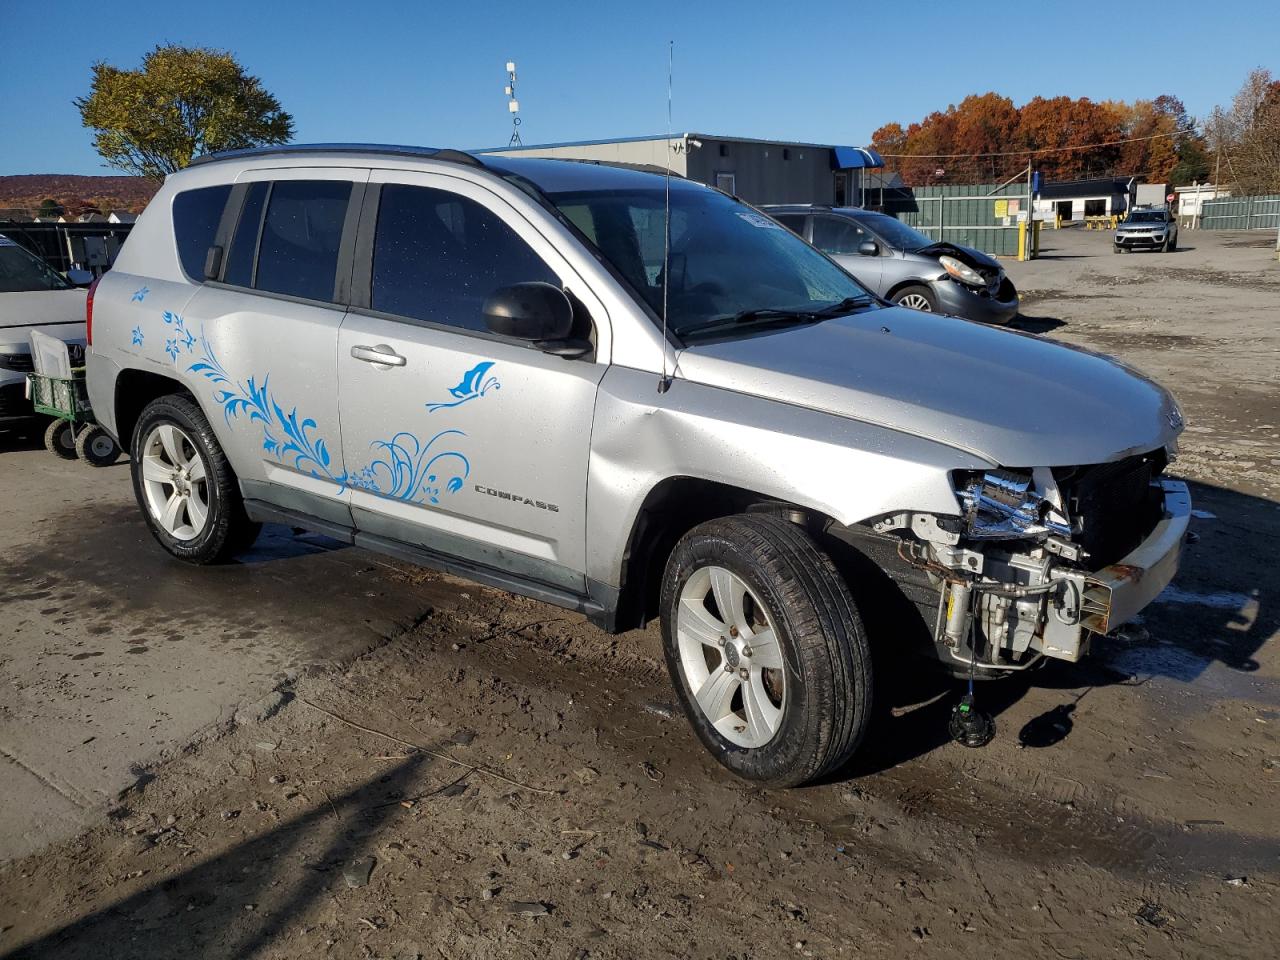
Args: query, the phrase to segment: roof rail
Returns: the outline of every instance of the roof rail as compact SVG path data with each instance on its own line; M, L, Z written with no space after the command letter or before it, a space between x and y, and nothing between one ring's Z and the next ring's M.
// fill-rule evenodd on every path
M311 144L292 144L256 147L216 152L194 158L188 166L194 166L228 160L316 154L321 153L351 153L369 155L429 158L484 168L484 162L475 155L458 150L404 145L349 143L315 143Z

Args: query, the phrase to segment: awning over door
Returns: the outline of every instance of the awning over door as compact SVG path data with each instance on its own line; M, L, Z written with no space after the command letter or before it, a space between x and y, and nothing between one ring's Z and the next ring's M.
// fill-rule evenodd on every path
M837 170L873 168L884 168L884 162L881 156L872 149L847 146L834 146L833 151L832 167Z

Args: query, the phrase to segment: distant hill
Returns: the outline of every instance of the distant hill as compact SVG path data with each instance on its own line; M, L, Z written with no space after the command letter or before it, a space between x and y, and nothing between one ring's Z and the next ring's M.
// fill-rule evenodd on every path
M0 175L0 214L13 216L16 211L28 210L34 213L45 199L53 199L71 213L78 213L91 208L103 213L114 211L140 212L159 188L159 183L143 177L125 176L97 176L54 174L31 174L27 175Z

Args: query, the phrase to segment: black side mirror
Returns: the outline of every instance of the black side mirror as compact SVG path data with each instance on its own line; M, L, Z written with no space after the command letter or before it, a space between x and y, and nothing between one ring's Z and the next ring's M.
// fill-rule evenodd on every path
M859 244L858 253L864 256L878 256L880 249L878 243L872 240L864 240Z
M563 341L571 334L573 323L573 308L566 294L556 286L545 282L525 282L497 289L485 301L482 309L486 325L491 332L504 336L527 341Z

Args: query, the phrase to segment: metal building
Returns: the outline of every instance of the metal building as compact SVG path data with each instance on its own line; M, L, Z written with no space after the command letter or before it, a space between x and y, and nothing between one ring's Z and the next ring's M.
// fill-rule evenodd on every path
M488 155L579 159L665 169L669 162L672 173L714 186L753 204L814 203L842 206L862 204L863 170L883 167L883 159L869 148L720 136L698 133L679 134L525 146L476 151Z

